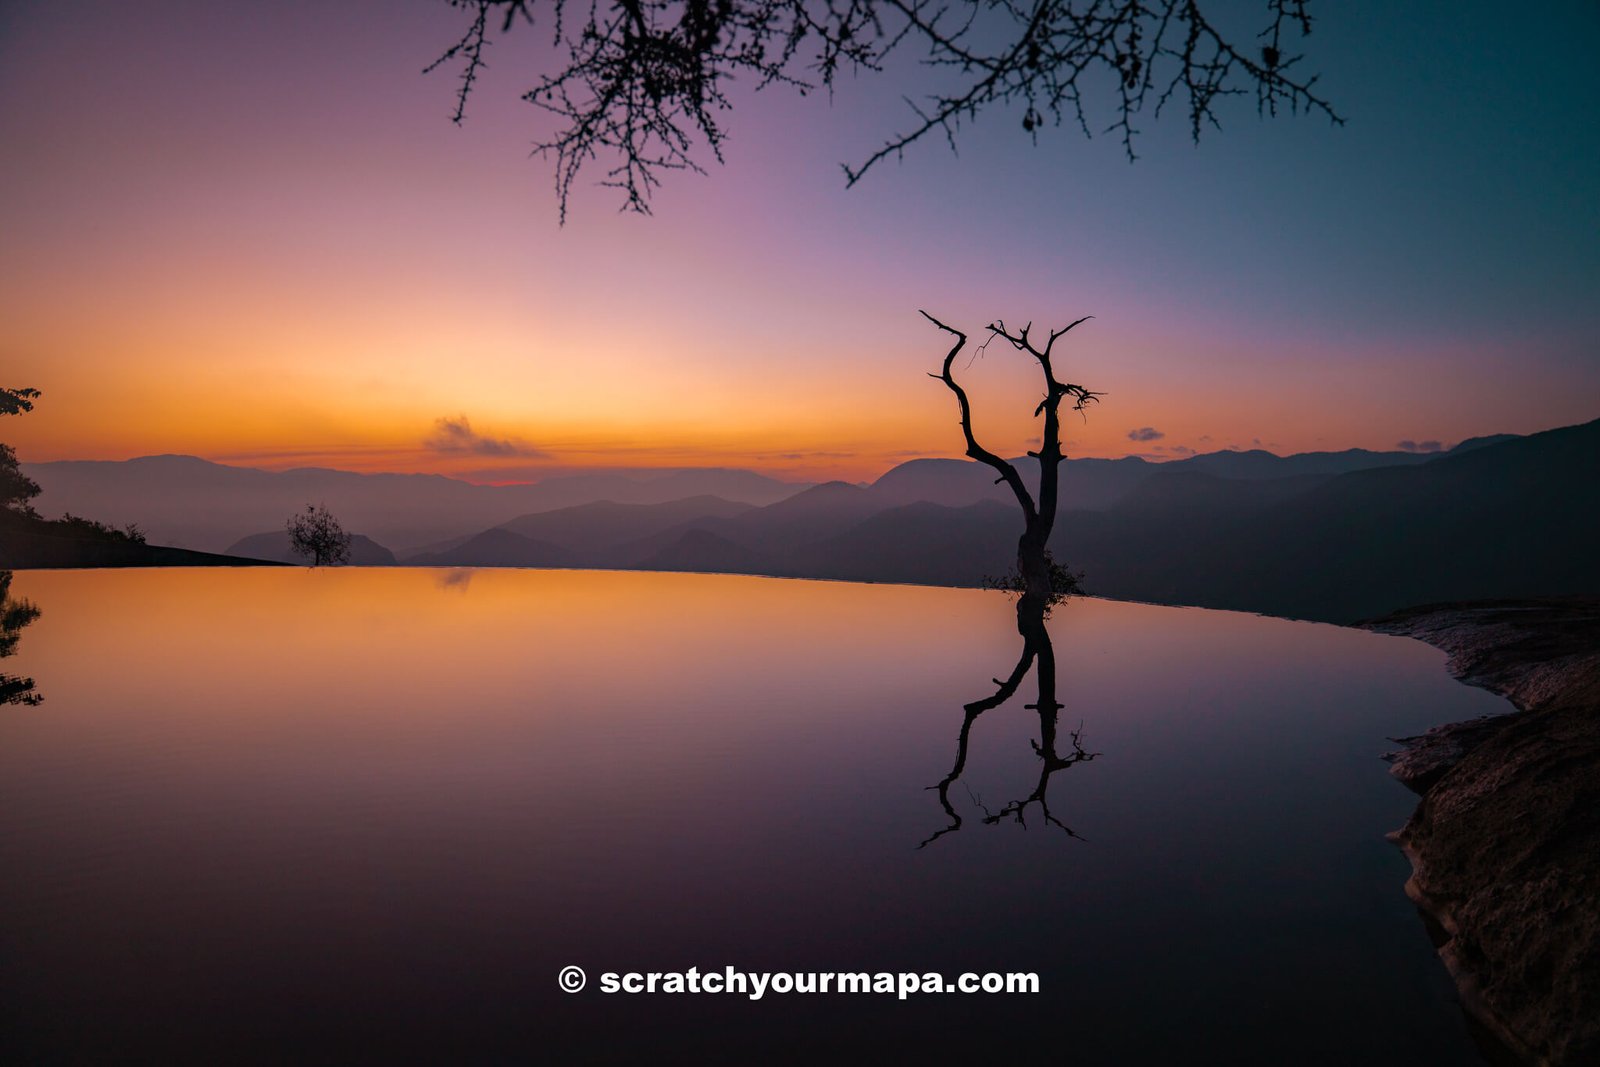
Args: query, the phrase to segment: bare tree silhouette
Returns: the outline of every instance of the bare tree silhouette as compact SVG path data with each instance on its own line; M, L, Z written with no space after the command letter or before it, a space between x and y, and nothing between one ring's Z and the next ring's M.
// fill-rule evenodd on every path
M781 84L802 93L832 88L841 73L878 73L896 50L919 48L942 87L912 106L912 121L859 163L842 165L848 185L929 135L943 136L953 149L961 126L992 107L1022 107L1022 130L1035 141L1045 126L1076 125L1086 137L1100 129L1118 136L1132 160L1139 115L1160 112L1175 100L1186 109L1193 137L1220 125L1215 106L1222 98L1254 95L1259 114L1317 112L1339 125L1343 120L1316 90L1316 77L1299 74L1298 42L1312 31L1309 0L1263 0L1264 26L1252 41L1219 30L1215 0L594 0L581 6L558 0L449 0L472 15L461 38L425 69L460 63L454 120L460 124L485 63L492 25L507 33L520 21L533 24L536 7L548 20L558 58L554 69L541 72L522 98L557 117L563 125L534 149L555 159L555 185L563 221L573 182L584 166L606 155L612 161L601 183L622 190L625 209L648 213L650 195L667 171L705 172L695 153L700 146L720 163L727 135L720 118L731 107L730 82L743 77L758 88ZM1085 95L1105 97L1097 109Z
M922 310L923 317L956 339L944 360L940 374L929 375L943 381L957 399L961 426L966 444L966 456L992 467L1014 495L1024 516L1024 529L1018 544L1016 587L1021 594L1018 606L1019 621L1030 612L1047 613L1052 605L1077 589L1077 578L1052 559L1047 547L1055 524L1059 499L1059 469L1065 457L1060 443L1060 405L1070 398L1073 409L1080 412L1103 395L1076 384L1057 380L1053 363L1054 346L1062 336L1089 319L1083 317L1058 330L1051 331L1042 349L1033 342L1031 323L1013 334L1001 320L987 327L990 336L979 352L997 337L1036 360L1044 380L1045 392L1033 415L1043 417L1040 449L1029 453L1039 464L1038 499L1033 498L1016 466L980 445L973 433L971 407L967 393L954 377L953 363L968 341L967 335Z

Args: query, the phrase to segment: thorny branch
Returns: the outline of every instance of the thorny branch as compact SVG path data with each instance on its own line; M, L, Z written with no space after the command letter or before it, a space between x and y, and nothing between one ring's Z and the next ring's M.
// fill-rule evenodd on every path
M1140 115L1156 117L1175 100L1185 108L1195 140L1206 126L1221 128L1216 104L1227 97L1254 95L1259 114L1320 113L1336 125L1344 121L1316 88L1317 77L1300 74L1297 42L1312 32L1309 0L1264 0L1265 27L1252 39L1229 39L1200 8L1214 9L1216 0L587 0L448 0L472 16L464 35L426 69L456 62L462 66L453 119L460 122L486 60L492 25L507 33L519 22L534 23L536 6L549 16L560 67L541 74L523 98L558 117L554 135L535 143L535 153L554 157L556 189L563 221L573 183L586 165L605 158L602 184L622 190L624 209L648 214L650 197L667 171L703 171L697 148L721 162L731 83L742 78L757 88L783 84L804 95L820 87L831 90L841 73L879 72L892 52L911 46L925 50L921 62L951 86L912 104L914 120L855 165L842 165L848 186L930 134L941 134L954 149L961 126L989 108L1022 108L1022 129L1035 140L1046 126L1074 125L1086 135L1114 133L1132 160Z

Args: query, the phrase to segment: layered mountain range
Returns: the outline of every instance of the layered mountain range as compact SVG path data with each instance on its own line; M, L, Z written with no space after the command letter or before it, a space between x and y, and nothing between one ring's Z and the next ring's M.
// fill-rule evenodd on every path
M356 563L440 566L592 567L742 573L971 586L1010 569L1021 524L1017 504L988 468L966 460L920 459L897 466L869 485L783 483L745 470L682 471L646 478L583 476L519 486L479 486L428 475L363 475L323 470L271 472L217 465L189 457L153 457L119 463L46 463L27 467L45 490L38 504L144 527L154 540L273 560L287 558L282 517L311 501L325 504L361 537ZM1264 451L1211 453L1179 461L1070 459L1062 468L1063 503L1051 549L1097 595L1345 621L1436 600L1600 592L1600 566L1594 550L1600 523L1600 425L1600 421L1526 436L1474 438L1441 455L1357 450L1280 456ZM1032 482L1037 466L1024 458L1015 462Z

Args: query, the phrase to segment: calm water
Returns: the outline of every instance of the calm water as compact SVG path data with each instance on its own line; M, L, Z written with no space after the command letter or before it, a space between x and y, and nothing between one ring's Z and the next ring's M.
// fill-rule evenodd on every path
M1083 750L1099 755L1049 776L1043 800L991 824L984 817L1033 797L1042 779L1034 685L972 721L963 773L946 790L956 822L930 788L952 773L966 703L992 695L1023 647L1006 597L974 591L639 573L258 569L17 573L11 592L41 610L1 667L34 680L43 704L0 706L0 1010L8 1062L109 1062L158 1054L190 1062L563 1062L689 1052L716 1059L1014 1059L1025 1054L1096 1064L1476 1063L1451 991L1402 887L1408 867L1382 834L1402 824L1414 802L1377 758L1391 736L1499 709L1499 700L1451 681L1439 653L1409 640L1229 613L1081 600L1057 611L1049 626L1060 675L1060 757L1081 722ZM1030 996L622 996L596 990L600 972L710 970L1038 972L1043 992ZM572 963L589 971L584 993L561 993L556 972Z

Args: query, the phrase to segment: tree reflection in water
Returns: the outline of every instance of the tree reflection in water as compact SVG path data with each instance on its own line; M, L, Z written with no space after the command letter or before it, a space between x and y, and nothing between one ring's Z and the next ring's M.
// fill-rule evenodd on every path
M10 570L0 572L0 659L14 655L22 630L40 616L40 610L27 599L13 599L9 593L13 574ZM39 705L44 698L38 693L34 679L0 672L0 704Z
M984 824L995 824L1010 816L1024 826L1027 807L1037 803L1047 825L1054 825L1074 838L1080 836L1051 813L1047 793L1050 778L1058 771L1095 758L1099 754L1086 751L1081 744L1081 726L1065 735L1070 751L1063 755L1058 750L1058 718L1063 706L1056 699L1057 670L1053 647L1045 622L1049 607L1031 604L1026 599L1018 605L1018 629L1023 639L1022 653L1007 679L993 679L998 688L992 696L964 705L965 714L958 736L956 759L950 771L939 784L928 788L937 790L940 803L951 820L949 825L935 832L917 847L921 848L961 827L963 820L950 801L949 791L965 769L972 726L981 714L1010 700L1035 664L1038 696L1036 703L1024 705L1039 715L1040 738L1031 744L1042 765L1034 791L992 812L985 808Z

